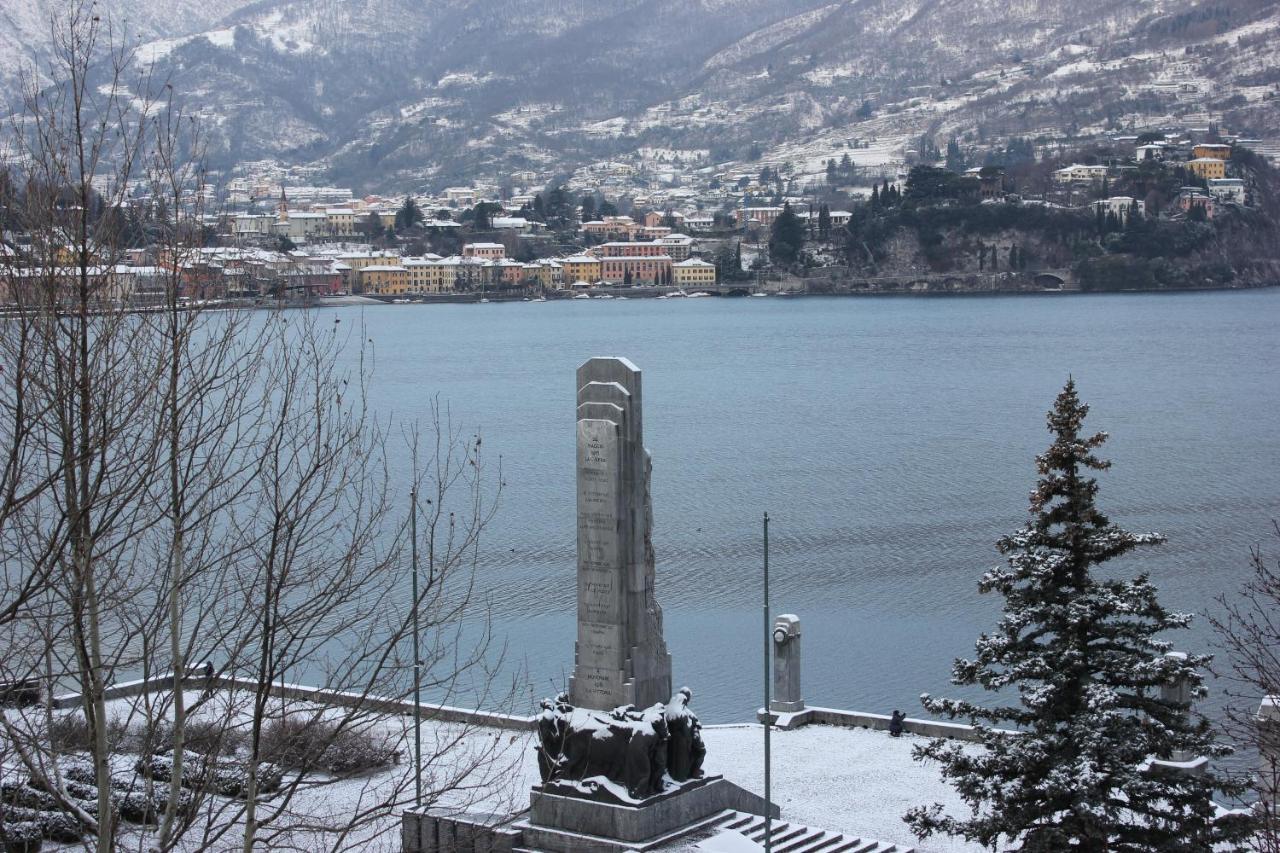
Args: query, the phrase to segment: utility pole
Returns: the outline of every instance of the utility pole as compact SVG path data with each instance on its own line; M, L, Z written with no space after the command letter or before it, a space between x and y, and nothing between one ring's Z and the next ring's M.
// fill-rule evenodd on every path
M764 630L763 661L764 703L764 778L765 824L764 847L765 853L771 853L772 844L771 833L771 699L770 667L772 630L770 615L769 586L769 547L768 543L769 519L766 511L763 517L763 626Z
M422 804L421 697L421 666L419 616L419 586L416 526L417 512L416 485L410 494L411 506L410 531L411 535L412 599L412 641L414 696L414 717L415 805L420 808Z

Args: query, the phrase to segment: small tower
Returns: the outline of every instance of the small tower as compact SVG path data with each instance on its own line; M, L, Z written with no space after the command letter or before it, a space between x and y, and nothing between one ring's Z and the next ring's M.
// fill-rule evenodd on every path
M284 223L288 222L288 215L289 211L286 190L282 184L280 198L277 208L279 222Z

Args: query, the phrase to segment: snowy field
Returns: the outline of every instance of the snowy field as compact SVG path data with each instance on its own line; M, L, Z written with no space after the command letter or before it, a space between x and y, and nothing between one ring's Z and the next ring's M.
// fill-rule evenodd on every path
M963 814L961 801L939 778L937 767L912 761L910 748L924 739L908 734L896 739L881 731L813 725L793 731L773 731L772 793L785 821L890 842L925 853L952 853L982 850L976 845L935 838L919 844L902 822L902 815L913 806L942 802L952 814ZM342 779L316 774L295 789L282 823L321 832L293 831L273 839L273 845L311 850L399 850L398 814L412 799L411 719L389 716L379 726L405 746L400 763L389 769ZM426 722L421 729L425 755L441 756L425 769L424 788L431 790L468 767L466 789L445 791L434 804L476 813L512 813L528 808L528 791L538 783L534 733ZM705 769L763 795L763 729L757 724L707 726L703 732L708 752ZM380 808L389 798L402 805L346 837L332 835L352 814ZM122 826L121 849L146 850L148 835L135 826ZM110 702L110 716L125 721L139 710L135 699ZM703 835L673 844L672 850L689 850ZM119 771L128 772L134 758L122 755L115 763ZM9 764L4 775L14 781L19 769ZM223 707L217 713L236 715L240 709ZM302 710L300 703L289 702L289 711ZM203 848L197 836L189 849ZM268 713L282 713L278 704ZM234 829L223 840L234 838Z
M953 853L984 850L980 845L935 838L917 842L901 819L910 807L941 802L955 815L965 814L961 801L939 777L938 767L912 761L911 747L928 739L908 734L896 739L881 731L814 725L791 731L772 733L772 796L781 808L783 820L896 843L902 848L913 847L920 853ZM763 793L763 733L760 725L713 726L703 729L708 750L707 769L757 793Z

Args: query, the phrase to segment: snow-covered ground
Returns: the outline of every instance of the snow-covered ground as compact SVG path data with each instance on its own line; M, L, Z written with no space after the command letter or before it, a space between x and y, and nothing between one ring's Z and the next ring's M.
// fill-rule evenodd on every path
M920 853L954 853L983 850L979 845L934 838L917 843L901 817L912 806L942 802L951 814L964 815L961 800L940 778L937 766L912 761L910 747L927 739L908 734L893 739L887 733L862 729L814 725L791 731L772 733L772 796L781 808L783 820L897 843L901 848L913 847ZM708 751L707 768L752 791L763 792L763 731L760 725L713 726L703 729Z
M866 729L812 725L797 730L772 732L772 795L785 821L893 843L925 853L976 853L981 847L944 838L917 842L901 817L912 806L942 803L951 814L963 814L963 804L939 776L937 766L912 761L911 748L923 739L906 733L900 739ZM474 813L512 813L528 807L528 791L538 783L534 733L427 721L423 725L424 754L442 756L424 772L426 790L457 773L459 767L476 767L467 790L447 792L436 804ZM377 724L406 746L401 763L381 772L344 779L318 777L295 790L285 823L338 828L350 816L392 798L406 805L412 793L411 719L390 716ZM763 794L763 729L757 724L707 726L703 733L707 747L706 772L723 776L749 790ZM398 850L398 807L339 843L341 849ZM109 716L132 725L138 725L139 699L110 702ZM333 844L333 836L295 831L288 836L303 849L323 849ZM700 836L673 844L672 850L691 850ZM215 710L238 718L248 711L233 700L234 709ZM134 844L145 841L135 826L124 829ZM121 755L120 770L126 770L133 760ZM12 765L5 776L22 775ZM284 711L276 706L267 713L274 715ZM290 710L305 707L291 700Z
M863 729L813 725L794 730L772 732L772 799L780 806L782 820L898 844L901 849L914 848L920 853L976 853L984 849L975 844L934 838L918 843L901 819L912 806L943 803L952 814L963 815L963 803L940 778L937 767L912 761L910 748L926 739L907 734L895 739L885 733ZM706 769L756 793L763 794L763 728L756 724L708 726L702 731L707 748ZM527 791L538 782L536 762L533 755L534 737L521 734L518 752L509 755L520 763L512 769L510 787L479 811L513 796L527 805ZM673 850L691 849L698 839L694 838L673 845Z

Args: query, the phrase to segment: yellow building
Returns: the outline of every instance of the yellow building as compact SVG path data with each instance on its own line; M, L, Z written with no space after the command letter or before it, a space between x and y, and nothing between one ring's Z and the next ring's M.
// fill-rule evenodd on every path
M585 255L576 255L561 259L560 263L563 270L563 281L571 284L578 281L584 281L592 284L601 279L601 259Z
M696 258L692 258L673 264L673 283L681 288L705 286L716 286L716 268L714 264Z
M407 273L409 290L414 293L435 293L441 291L439 268L430 258L405 258L402 263Z
M366 267L360 272L364 293L384 295L401 295L410 292L409 273L405 266L395 265L376 265Z
M548 289L557 287L563 283L562 267L560 263L547 258L524 265L523 270L523 281L535 282L543 288Z
M1192 150L1192 156L1195 158L1206 158L1222 160L1227 160L1231 158L1232 146L1227 144L1215 143L1203 143L1194 146Z
M354 293L362 291L363 281L362 274L364 269L371 266L400 266L400 259L397 254L381 252L350 252L339 255L335 260L335 265L343 274L343 288Z
M1191 171L1199 177L1206 180L1225 178L1225 163L1220 159L1208 157L1201 157L1189 161L1186 165Z

